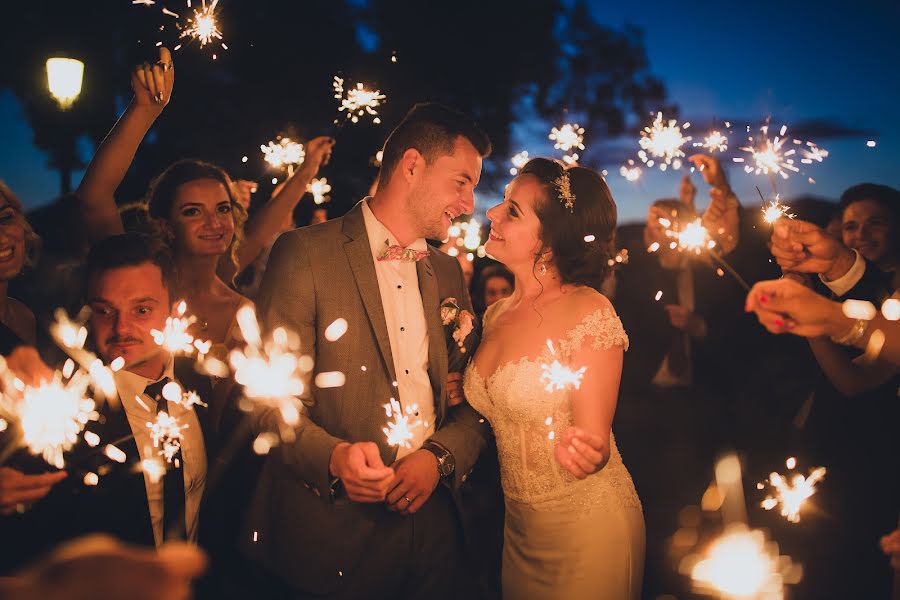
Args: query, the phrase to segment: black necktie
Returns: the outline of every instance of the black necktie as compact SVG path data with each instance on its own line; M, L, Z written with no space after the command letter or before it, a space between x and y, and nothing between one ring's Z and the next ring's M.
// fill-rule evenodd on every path
M174 456L171 463L167 467L163 482L164 505L163 510L163 540L186 540L185 511L184 475L183 461L180 450ZM166 399L161 396L162 388L170 381L167 377L145 387L144 394L157 400L156 413L165 412L171 416Z

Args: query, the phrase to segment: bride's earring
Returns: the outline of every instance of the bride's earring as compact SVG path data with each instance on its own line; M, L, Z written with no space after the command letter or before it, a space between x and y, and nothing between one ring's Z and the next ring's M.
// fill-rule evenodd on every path
M547 271L546 262L542 260L540 263L540 266L538 270L538 275L539 277L543 277L546 275Z

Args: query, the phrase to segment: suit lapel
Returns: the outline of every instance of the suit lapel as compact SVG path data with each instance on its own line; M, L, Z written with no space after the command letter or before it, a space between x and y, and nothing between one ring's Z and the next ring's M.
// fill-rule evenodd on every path
M366 230L361 206L359 204L344 217L343 232L351 238L344 247L361 298L377 341L382 358L391 381L397 381L381 296L368 236Z
M435 408L435 428L439 427L444 417L445 409L444 387L446 382L448 360L444 329L440 317L440 303L437 277L429 256L416 263L419 286L423 304L429 338L429 346L428 350L429 362L428 373L436 399Z

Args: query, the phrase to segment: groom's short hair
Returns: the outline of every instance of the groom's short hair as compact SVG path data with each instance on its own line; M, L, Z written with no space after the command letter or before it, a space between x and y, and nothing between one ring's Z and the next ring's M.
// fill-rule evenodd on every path
M491 153L491 144L487 135L472 118L460 112L438 103L419 103L413 107L386 140L383 151L379 182L379 186L387 184L393 172L400 162L404 153L411 148L415 148L425 159L428 164L433 163L439 156L452 155L456 139L461 136L470 142L483 158Z

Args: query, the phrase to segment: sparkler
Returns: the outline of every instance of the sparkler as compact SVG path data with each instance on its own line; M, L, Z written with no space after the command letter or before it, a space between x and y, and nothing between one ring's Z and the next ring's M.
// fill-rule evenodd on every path
M731 275L745 290L750 291L750 286L715 249L717 243L710 236L708 231L702 224L702 219L698 218L682 226L674 225L669 219L659 218L659 223L665 227L665 233L667 237L673 238L669 248L682 252L687 251L699 255L706 250L709 256ZM660 247L658 242L654 242L648 249L648 252L655 252Z
M509 171L511 176L516 176L519 170L527 164L529 157L529 152L524 150L514 155L511 159L512 166Z
M628 159L628 165L621 165L619 172L627 181L632 182L637 181L641 176L643 172L640 167L636 165L633 159Z
M748 529L744 524L734 524L710 545L703 558L692 567L690 575L698 591L714 594L721 598L736 599L763 599L779 600L783 598L785 583L795 583L799 581L800 569L792 564L790 557L779 556L777 545L767 541L761 531Z
M183 438L183 429L187 429L188 425L181 425L175 418L164 411L158 413L154 422L147 422L147 426L150 430L150 434L155 448L159 448L160 455L163 456L167 463L172 463L180 451Z
M74 363L70 360L65 371L72 375L68 377L62 372L56 371L49 382L43 381L36 387L26 385L6 370L5 363L1 363L5 382L4 392L0 398L0 408L4 414L18 423L22 436L21 443L33 454L42 456L48 463L60 469L64 467L64 454L74 446L87 423L99 418L94 401L85 395L91 382L90 375L81 370L74 372Z
M559 128L553 127L549 135L549 139L555 142L553 148L569 152L574 149L584 150L583 138L585 130L577 124L565 124Z
M791 207L780 203L778 194L775 199L762 209L764 221L769 224L774 224L779 218L786 217L792 220L797 215L789 213L790 208Z
M696 147L701 147L711 153L719 152L721 153L727 151L728 147L728 139L724 134L717 130L714 130L704 138L703 142L696 142L692 145Z
M313 178L307 186L307 191L313 195L314 202L317 206L331 200L329 194L333 187L328 183L327 179L323 177L324 178Z
M176 316L167 318L163 332L152 328L151 333L156 344L175 354L190 356L196 351L201 357L209 352L212 342L196 339L187 331L190 326L197 322L197 318L193 315L185 317L187 306L183 300L176 305Z
M686 157L682 147L693 138L686 136L681 132L690 127L690 123L685 123L679 126L675 118L664 122L660 111L651 126L642 129L639 141L641 149L638 153L639 158L649 167L653 167L658 159L660 170L665 171L670 164L674 169L679 169L682 164L681 158Z
M796 149L792 148L785 151L784 147L786 140L785 135L787 131L786 125L780 129L779 134L770 139L768 135L768 124L760 128L761 135L757 141L753 136L749 137L749 145L739 149L749 154L752 164L745 164L744 169L746 173L763 174L769 175L775 188L775 176L778 175L787 180L790 172L800 172L793 157L796 153ZM737 163L743 163L745 159L741 157L737 157L732 160Z
M215 11L218 0L213 0L208 7L206 4L206 0L202 0L202 7L198 10L194 10L194 15L192 19L188 17L188 26L181 32L181 37L187 37L199 40L201 48L215 39L221 40L222 36L217 24L216 19ZM188 0L188 7L190 7L190 0ZM228 49L223 43L223 48Z
M56 309L55 314L55 320L50 326L50 333L57 345L62 349L84 370L89 374L92 386L104 396L108 402L118 402L118 396L113 377L113 372L120 369L125 365L123 360L113 361L109 367L104 366L103 362L94 354L83 348L87 338L87 330L81 322L86 318L83 310L76 321L71 320L64 309Z
M299 424L302 407L300 397L306 389L304 381L313 366L312 358L295 354L299 343L282 328L278 328L273 331L270 339L263 343L254 308L250 306L245 306L238 310L236 318L246 344L245 348L232 350L228 358L237 383L243 386L243 395L252 405L274 409L279 413L284 424L291 426ZM283 429L282 434L290 437L289 429Z
M264 155L265 162L275 168L286 167L289 176L293 174L293 170L295 166L301 164L305 158L305 151L303 145L293 141L289 138L278 136L277 142L269 141L267 145L261 145L260 148Z
M547 345L553 358L553 362L549 364L541 364L542 369L541 382L545 384L545 388L547 392L560 391L572 387L579 390L582 379L586 371L586 367L582 367L577 370L573 370L561 364L556 357L555 349L551 340L547 340Z
M368 90L363 83L358 83L345 92L344 79L334 75L333 82L334 96L340 103L338 111L347 111L346 117L353 123L357 123L361 117L368 115L373 117L372 122L378 125L381 121L377 109L387 97L378 90Z
M775 472L771 473L767 481L774 490L774 495L768 495L760 505L766 510L770 510L780 505L782 515L790 522L795 523L799 522L801 509L806 500L816 493L816 484L824 478L827 470L823 467L816 467L810 471L808 477L801 474L796 474L788 481L787 477ZM789 469L796 468L796 461L789 458L786 463ZM763 484L759 484L758 488L762 489Z
M388 422L386 427L382 428L387 440L387 443L392 446L411 448L410 442L415 436L414 429L424 425L421 420L410 421L415 415L418 409L415 404L409 406L404 410L396 399L391 398L388 404L383 405L388 418L393 420Z

